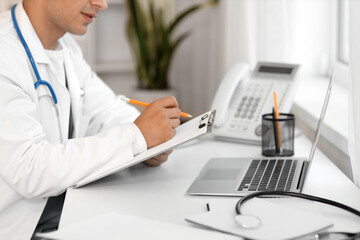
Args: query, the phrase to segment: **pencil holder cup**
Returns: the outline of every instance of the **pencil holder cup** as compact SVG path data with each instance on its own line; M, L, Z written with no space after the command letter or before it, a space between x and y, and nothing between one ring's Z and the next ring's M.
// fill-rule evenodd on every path
M293 114L280 113L279 118L275 118L273 113L271 113L262 115L262 155L267 156L290 156L294 155L294 138L295 118Z

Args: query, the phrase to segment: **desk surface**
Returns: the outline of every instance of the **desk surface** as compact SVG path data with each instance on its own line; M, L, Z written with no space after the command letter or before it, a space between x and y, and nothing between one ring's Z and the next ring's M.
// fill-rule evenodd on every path
M188 226L195 226L183 220L188 216L206 211L206 203L212 199L220 199L224 197L196 196L186 196L186 191L208 160L213 157L239 157L260 156L260 146L247 145L217 141L208 136L193 144L175 149L166 163L159 167L151 168L140 164L112 175L79 189L69 189L67 193L60 224L60 228L113 211L120 213L159 221ZM360 191L324 154L317 150L307 183L304 189L304 193L315 195L335 200L360 210ZM339 219L332 230L355 231L360 231L360 219L348 213L323 205L319 207L331 218L335 216ZM311 143L307 138L302 135L295 139L295 150L296 156L308 157L310 151Z

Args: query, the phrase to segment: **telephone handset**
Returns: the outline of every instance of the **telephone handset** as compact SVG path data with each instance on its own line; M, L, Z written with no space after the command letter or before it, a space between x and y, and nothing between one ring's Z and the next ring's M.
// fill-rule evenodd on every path
M242 63L238 63L232 67L221 82L221 86L216 93L215 97L213 101L211 109L217 109L217 114L215 124L215 126L219 127L223 125L228 117L228 110L225 106L229 106L232 101L231 100L235 97L234 92L237 92L242 82L247 80L250 76L250 69L248 65Z
M281 112L287 112L290 110L295 89L295 78L299 65L278 63L259 62L251 74L249 65L242 63L238 63L233 66L223 79L213 101L211 109L217 109L217 116L215 120L213 132L217 139L242 142L257 144L261 143L261 118L262 114L271 112L273 105L273 90L277 91L279 103L279 108Z

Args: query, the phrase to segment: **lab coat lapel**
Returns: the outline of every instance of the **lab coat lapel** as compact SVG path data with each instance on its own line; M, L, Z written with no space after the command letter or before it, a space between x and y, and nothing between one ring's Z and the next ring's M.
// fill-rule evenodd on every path
M55 79L58 77L55 72L50 70L48 64L39 64L39 70L42 77L51 84L58 100L57 107L59 112L59 116L62 135L65 141L68 135L70 103L70 96L66 88L58 81ZM48 117L44 117L50 113L45 112L45 114L41 114L45 119L41 119L41 122L43 122L44 126L49 126L44 129L50 141L53 142L57 141L59 138L59 136L55 136L58 134L58 123L57 117L51 119L52 123L48 123L49 119ZM50 96L51 99L47 100L47 104L52 104L52 98L49 90L45 85L41 85L37 88L36 92L38 96L38 99L42 99L43 96ZM39 111L46 111L47 107L43 107L40 105Z
M64 49L65 51L65 68L70 95L71 100L71 104L72 114L74 125L74 133L73 137L78 137L79 133L79 128L82 105L82 103L80 100L80 91L81 87L77 76L75 70L73 66L73 62L69 53L69 49Z
M59 111L59 115L62 134L64 138L63 140L67 139L69 126L70 103L70 95L68 91L65 86L64 86L58 81L55 79L58 77L54 71L50 71L49 77L49 81L51 84L54 90L58 100L57 106Z

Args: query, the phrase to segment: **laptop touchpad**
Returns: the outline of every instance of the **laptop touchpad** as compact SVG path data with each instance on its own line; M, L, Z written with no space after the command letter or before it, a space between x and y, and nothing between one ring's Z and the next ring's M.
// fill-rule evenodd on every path
M238 176L241 171L241 169L208 169L202 176L200 179L201 180L236 180Z

